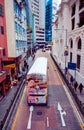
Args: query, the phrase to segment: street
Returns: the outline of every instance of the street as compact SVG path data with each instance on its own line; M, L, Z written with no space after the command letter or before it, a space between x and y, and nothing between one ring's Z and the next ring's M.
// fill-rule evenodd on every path
M48 59L48 85L49 83L48 90L48 105L46 106L28 106L26 99L27 95L26 94L26 85L22 96L20 103L15 116L14 119L11 130L29 130L27 129L34 130L81 130L81 123L80 125L81 120L77 115L75 108L72 98L69 93L69 92L66 87L63 83L58 71L52 59L48 53L46 52L37 52L37 57L38 55L42 56L46 56Z

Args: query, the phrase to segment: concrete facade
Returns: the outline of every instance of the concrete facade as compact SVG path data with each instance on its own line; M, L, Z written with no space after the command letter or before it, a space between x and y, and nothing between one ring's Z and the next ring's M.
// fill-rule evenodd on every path
M53 54L58 63L62 69L65 69L65 65L68 66L68 62L71 62L76 63L76 76L75 73L73 70L68 70L73 77L75 77L79 84L80 82L84 84L84 19L84 3L80 3L80 1L78 0L62 0L61 4L60 5L59 10L57 12L58 17L57 18L54 25L53 24L53 28L57 29L55 31L56 35L56 39L55 41L53 40L54 45L53 46L53 50L54 50ZM68 46L68 56L65 57L64 54L65 46ZM66 29L67 31L67 32L65 31ZM66 61L66 65L65 63Z

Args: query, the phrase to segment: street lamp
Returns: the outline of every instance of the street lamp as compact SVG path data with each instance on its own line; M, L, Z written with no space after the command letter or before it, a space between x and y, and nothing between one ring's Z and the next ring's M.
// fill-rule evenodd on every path
M67 39L67 29L57 29L59 28L53 30L61 30L65 31L66 35L66 39L64 52L65 60L65 76L67 72L66 61L67 63L66 58L67 54L68 56L68 52Z

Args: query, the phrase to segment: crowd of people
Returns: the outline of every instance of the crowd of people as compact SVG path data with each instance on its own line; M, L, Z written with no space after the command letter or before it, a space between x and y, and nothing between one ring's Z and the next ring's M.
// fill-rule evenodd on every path
M75 91L77 91L78 88L79 91L81 95L82 92L84 87L82 83L78 84L77 82L73 77L72 75L70 78L71 87L72 86L73 86Z

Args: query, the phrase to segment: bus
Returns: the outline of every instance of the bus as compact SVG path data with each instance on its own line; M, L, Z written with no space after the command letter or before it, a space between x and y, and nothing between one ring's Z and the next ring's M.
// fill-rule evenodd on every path
M34 105L32 104L37 105L46 105L48 101L48 85L47 70L47 58L45 57L37 57L34 63L27 74L27 80L26 78L27 82L27 101L28 105Z

